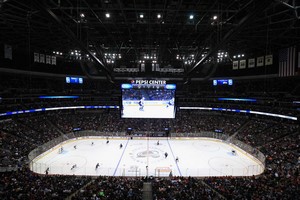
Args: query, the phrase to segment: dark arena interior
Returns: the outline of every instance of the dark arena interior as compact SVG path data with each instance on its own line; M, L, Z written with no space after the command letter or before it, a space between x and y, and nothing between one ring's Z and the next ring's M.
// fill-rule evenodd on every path
M299 199L300 132L300 1L292 0L125 0L0 0L0 123L1 145L0 176L0 199L66 199L121 200L239 199ZM214 164L227 169L231 167L226 161L246 155L258 164L259 170L249 174L249 167L236 174L236 169L211 174L215 169L209 168L209 173L201 175L200 161L214 149L208 144L195 146L195 153L183 154L189 150L181 147L182 142L196 140L215 141L216 148L222 146L231 148L222 159L214 159ZM101 172L106 164L113 163L113 169L103 174L78 173L83 166L67 163L68 170L57 173L55 164L39 164L35 163L53 153L54 158L68 158L71 153L82 151L84 145L78 141L87 141L99 149L98 154L109 159L102 163L92 164L93 172ZM129 150L134 142L143 142L136 158ZM100 150L105 146L114 145L122 140L126 142L115 148ZM192 174L184 164L196 165L197 171ZM112 156L116 151L119 156L116 163ZM134 167L126 168L128 162L132 162ZM141 162L146 166L137 171ZM205 164L213 162L209 157Z

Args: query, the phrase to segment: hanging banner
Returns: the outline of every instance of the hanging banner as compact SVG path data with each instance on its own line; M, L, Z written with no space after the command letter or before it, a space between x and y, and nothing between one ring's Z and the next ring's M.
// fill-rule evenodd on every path
M52 56L52 65L56 65L56 57L54 56Z
M239 65L239 69L245 69L246 67L246 60L240 60Z
M250 58L252 59L248 59L248 68L254 68L255 66L255 58Z
M264 56L260 56L262 57L257 57L257 67L264 66Z
M273 63L273 55L266 55L265 58L265 65L267 66L268 65L272 65Z
M39 53L34 53L34 62L39 62Z
M51 64L51 56L50 55L46 55L46 64Z
M233 65L232 69L235 70L239 69L238 68L238 63L239 65L238 61L233 61Z
M45 63L45 55L44 54L40 54L40 63Z

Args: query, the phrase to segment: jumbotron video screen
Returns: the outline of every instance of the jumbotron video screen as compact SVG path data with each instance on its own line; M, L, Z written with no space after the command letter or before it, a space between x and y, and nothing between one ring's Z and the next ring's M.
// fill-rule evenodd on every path
M175 106L175 98L176 84L168 84L164 81L150 80L136 80L129 83L125 83L121 85L122 93L121 118L175 118L176 111Z

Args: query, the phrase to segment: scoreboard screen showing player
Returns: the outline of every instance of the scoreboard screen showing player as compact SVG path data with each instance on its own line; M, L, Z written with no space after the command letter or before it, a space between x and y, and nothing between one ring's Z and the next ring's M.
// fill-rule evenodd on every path
M122 94L121 117L124 118L175 118L175 98L176 84L163 84L166 82L154 81L152 82L148 80L144 82L137 81L133 81L129 84L121 84Z

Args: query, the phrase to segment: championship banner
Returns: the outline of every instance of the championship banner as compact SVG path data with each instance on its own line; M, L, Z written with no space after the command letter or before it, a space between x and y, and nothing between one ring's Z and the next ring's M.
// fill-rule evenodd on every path
M160 69L160 66L157 62L156 67L156 71L158 71L159 73Z
M239 65L239 69L245 69L246 67L246 60L240 60Z
M238 69L238 63L239 65L238 61L233 61L233 68L231 69L236 70Z
M40 54L40 63L45 63L45 55L44 54Z
M252 59L248 59L248 68L254 68L255 66L255 58L250 58Z
M50 55L46 55L46 64L51 64L51 56Z
M52 56L52 65L56 65L56 57L54 56Z
M260 56L262 57L257 57L257 67L264 66L264 56Z
M6 58L12 60L12 46L10 45L6 45L5 43L4 48L4 58Z
M272 65L273 63L273 55L266 55L265 58L265 65L267 66L268 65Z
M141 72L145 72L145 64L143 62L141 65Z
M34 53L34 62L39 62L39 53Z

